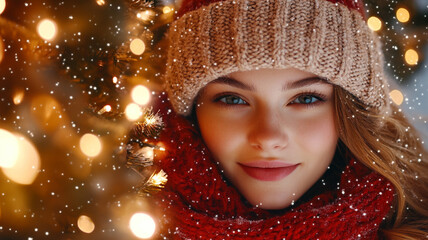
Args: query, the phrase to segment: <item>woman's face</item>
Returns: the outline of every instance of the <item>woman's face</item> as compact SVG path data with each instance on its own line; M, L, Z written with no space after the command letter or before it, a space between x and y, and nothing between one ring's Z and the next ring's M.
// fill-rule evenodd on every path
M292 68L279 70L265 69L242 72L236 72L215 80L208 84L201 92L197 100L196 114L202 136L207 146L221 166L226 176L237 188L250 203L265 209L281 209L289 206L303 195L323 174L327 169L332 160L336 147L338 136L334 121L333 86L315 75Z

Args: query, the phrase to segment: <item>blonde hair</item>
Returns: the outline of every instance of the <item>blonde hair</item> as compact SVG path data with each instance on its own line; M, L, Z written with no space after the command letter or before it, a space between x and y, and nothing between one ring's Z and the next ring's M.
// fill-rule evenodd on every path
M340 139L346 146L347 150L358 160L371 169L386 177L394 186L396 192L394 206L381 232L382 237L389 239L419 239L428 238L428 155L416 130L409 122L396 105L391 105L391 112L386 114L380 113L374 109L368 107L356 98L340 87L335 86L335 97L336 121Z

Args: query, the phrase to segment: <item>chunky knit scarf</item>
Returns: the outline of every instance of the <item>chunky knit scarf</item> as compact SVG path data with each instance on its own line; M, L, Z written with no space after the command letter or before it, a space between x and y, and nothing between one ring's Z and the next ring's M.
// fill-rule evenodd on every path
M378 239L378 231L383 221L391 209L394 193L392 184L383 177L367 168L357 161L350 160L342 172L338 186L332 190L323 192L284 210L273 212L254 207L248 204L234 187L224 180L218 165L212 158L208 150L201 139L196 127L187 120L175 114L163 93L157 96L160 103L158 107L166 126L159 139L167 148L167 156L155 163L168 174L168 181L164 190L153 196L160 212L160 236L169 239Z

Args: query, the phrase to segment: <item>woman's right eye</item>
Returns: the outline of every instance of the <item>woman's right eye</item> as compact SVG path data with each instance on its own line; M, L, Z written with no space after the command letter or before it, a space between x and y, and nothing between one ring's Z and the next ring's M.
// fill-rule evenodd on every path
M228 105L247 105L248 103L246 101L239 97L234 95L223 95L225 96L221 96L215 99L215 102L221 102Z

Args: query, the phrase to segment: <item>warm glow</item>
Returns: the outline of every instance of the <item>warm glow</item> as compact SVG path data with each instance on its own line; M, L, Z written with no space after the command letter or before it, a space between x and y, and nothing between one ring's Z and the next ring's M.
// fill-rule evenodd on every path
M382 21L377 17L374 16L370 17L367 21L367 23L370 29L374 31L379 31L382 27Z
M89 157L94 157L100 154L100 153L102 149L102 144L98 137L92 134L88 134L90 133L83 135L80 140L80 148L83 153Z
M19 150L18 147L18 141L16 137L11 133L3 129L0 129L0 167L3 167L8 168L12 167L16 164L18 157Z
M138 120L142 115L142 111L138 104L132 103L128 105L125 110L126 118L127 116L128 120L133 121Z
M0 36L0 64L3 59L4 55L4 46L2 38Z
M167 174L162 170L161 169L158 173L153 175L150 180L151 180L152 183L156 185L161 185L166 183L167 181Z
M137 14L137 17L145 21L149 21L154 13L152 11L148 10L144 11L140 13Z
M94 231L95 227L95 225L91 218L85 215L81 215L78 219L77 224L78 227L82 232L87 233L91 233Z
M133 54L138 55L142 55L145 50L145 45L143 41L141 39L137 38L133 40L132 40L130 44L130 49Z
M112 80L113 82L115 85L118 81L118 78L115 76L115 78L114 76Z
M147 117L145 121L147 125L151 125L156 123L157 119L156 121L156 118L151 117Z
M52 132L56 132L60 126L64 121L65 115L61 110L61 106L57 100L50 95L38 95L31 98L31 112L34 117L34 123L38 123L41 127L47 131Z
M410 17L410 14L408 10L404 8L399 8L396 12L396 14L397 20L404 23L409 21Z
M47 19L43 19L45 20L40 21L37 27L37 31L41 38L42 38L49 41L52 40L53 40L57 33L57 28L55 22L52 22L54 21Z
M100 115L106 112L111 112L112 111L112 107L109 105L105 105L103 108L98 111L98 115L99 113Z
M18 90L20 91L17 91L13 97L13 101L15 105L19 105L22 101L24 97L24 92L22 90Z
M36 148L29 140L22 136L16 135L15 136L18 141L18 157L15 164L10 168L2 168L3 173L11 180L15 182L20 184L27 185L32 184L38 174L40 170L40 157L38 152Z
M6 1L4 0L0 0L0 14L2 14L6 7Z
M129 224L131 230L133 234L137 237L141 239L147 239L153 236L154 233L156 229L156 225L155 222L152 217L147 214L143 213L135 213L131 218Z
M389 93L390 97L395 104L400 105L401 105L404 99L404 97L402 93L400 92L402 91L397 90L393 90Z
M105 5L105 1L103 0L96 0L96 3L101 6L104 5Z
M419 60L419 56L417 52L413 49L410 49L405 52L405 60L408 65L417 65Z
M163 9L163 13L166 14L167 14L173 11L173 9L171 7L167 6L166 5Z
M135 103L142 105L144 105L148 103L150 99L150 92L148 88L142 85L138 85L134 87L131 93L132 98Z

